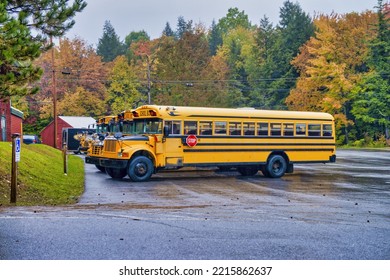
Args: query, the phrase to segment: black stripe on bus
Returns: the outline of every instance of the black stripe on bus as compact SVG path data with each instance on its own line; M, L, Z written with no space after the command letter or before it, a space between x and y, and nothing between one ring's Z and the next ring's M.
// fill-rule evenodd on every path
M197 143L196 147L197 146L335 146L335 144L333 143Z
M232 139L293 139L298 140L302 139L317 140L333 140L334 138L335 137L325 136L257 136L253 136L244 135L246 136L228 135L197 135L195 136L199 139L227 139L231 140ZM171 135L166 138L179 138L183 139L184 143L188 135Z
M294 151L307 152L319 151L328 152L332 152L335 150L333 149L321 149L315 148L311 149L305 148L307 149L203 149L187 148L189 149L184 149L183 152L188 152L192 153L193 151L194 153L201 152L199 153L206 152L256 152L268 152L279 151L283 152L287 151L290 152Z
M323 119L303 118L293 118L273 117L258 117L238 116L226 116L208 115L190 115L187 117L202 118L221 118L228 119L229 122L234 122L234 119L245 119L249 120L247 122L251 122L250 120L262 120L266 122L268 121L266 120L298 120L303 121L301 120L308 121L327 121L331 122L334 120L330 119ZM198 120L201 121L209 121L207 120Z

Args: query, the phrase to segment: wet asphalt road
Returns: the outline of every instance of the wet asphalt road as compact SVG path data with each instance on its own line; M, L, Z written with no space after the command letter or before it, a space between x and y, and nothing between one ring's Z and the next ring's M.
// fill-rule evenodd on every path
M93 165L86 165L86 190L77 205L62 207L24 207L0 208L0 259L187 259L364 259L390 259L390 152L376 151L360 151L338 150L335 164L296 165L294 173L279 179L264 178L260 173L253 177L243 177L234 171L220 173L213 170L184 170L163 172L153 176L151 182L135 183L127 179L117 181L98 171Z

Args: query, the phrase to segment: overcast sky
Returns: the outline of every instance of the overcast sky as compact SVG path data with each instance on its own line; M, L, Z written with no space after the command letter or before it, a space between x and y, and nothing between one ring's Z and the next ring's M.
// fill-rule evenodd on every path
M279 14L280 8L286 0L85 0L88 4L84 11L75 17L76 23L72 30L68 31L65 37L72 38L78 36L86 41L90 44L96 46L103 33L103 26L105 21L109 20L122 41L130 32L145 30L152 39L160 37L167 22L169 22L174 31L176 28L178 16L183 16L186 21L191 20L195 23L203 23L206 27L210 27L214 18L216 22L227 14L229 8L237 7L240 11L244 11L248 16L252 24L258 25L261 19L265 14L275 26L279 21ZM321 13L329 14L333 12L342 14L350 12L362 12L366 10L374 10L378 0L293 0L294 3L298 2L303 10L312 16Z

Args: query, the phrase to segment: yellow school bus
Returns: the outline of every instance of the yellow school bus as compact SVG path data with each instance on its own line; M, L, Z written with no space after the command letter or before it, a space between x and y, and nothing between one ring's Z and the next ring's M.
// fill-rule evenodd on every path
M315 112L304 112L257 110L248 108L237 109L144 105L132 111L132 133L128 135L117 134L105 138L102 152L98 154L89 153L86 158L86 163L96 164L105 167L109 175L114 178L122 178L128 175L133 181L147 181L155 173L163 169L187 167L201 167L236 168L238 172L245 176L251 176L261 171L265 177L277 178L281 177L286 173L292 173L294 163L324 163L336 161L334 118L330 114Z
M115 135L115 133L123 133L123 135L129 135L133 131L132 127L133 121L131 110L126 110L117 115L114 115L102 117L97 120L96 125L96 133L93 137L88 147L87 154L90 155L98 156L102 154L105 136L106 137L110 135ZM106 169L102 166L98 164L94 164L101 172L106 172Z

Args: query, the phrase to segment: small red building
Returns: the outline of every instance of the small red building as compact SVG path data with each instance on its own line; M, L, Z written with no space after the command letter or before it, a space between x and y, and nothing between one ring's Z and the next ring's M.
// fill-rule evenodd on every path
M64 116L57 116L57 138L56 136L57 143L57 148L62 149L62 130L65 128L87 128L91 125L95 125L96 121L93 117L86 117ZM41 131L41 135L42 143L50 146L54 147L54 121L53 121L48 125Z
M11 141L12 134L17 133L22 134L23 129L22 128L23 116L23 112L11 106L11 102L9 101L0 100L0 141Z

